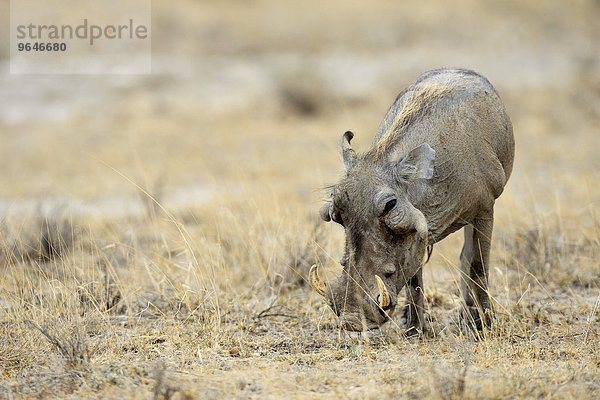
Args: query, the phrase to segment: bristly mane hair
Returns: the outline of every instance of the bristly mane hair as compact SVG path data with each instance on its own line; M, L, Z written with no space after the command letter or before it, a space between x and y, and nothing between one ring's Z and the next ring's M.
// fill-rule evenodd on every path
M365 156L374 155L379 155L383 153L387 153L396 142L399 136L403 134L407 128L416 121L428 114L432 106L435 102L454 89L454 86L437 83L426 82L416 85L405 93L403 103L401 106L388 130L384 135Z

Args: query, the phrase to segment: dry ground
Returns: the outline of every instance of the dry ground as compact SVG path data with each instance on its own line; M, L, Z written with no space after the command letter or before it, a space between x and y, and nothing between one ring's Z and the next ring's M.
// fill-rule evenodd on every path
M405 398L596 398L600 392L600 216L600 156L600 62L598 45L600 10L597 2L474 2L346 3L239 1L153 3L153 75L146 77L10 77L3 58L0 130L0 398ZM397 92L425 70L442 66L466 66L482 72L497 86L513 120L518 152L512 177L496 208L491 291L498 312L495 327L476 338L457 329L460 235L454 235L438 245L424 275L430 334L420 339L406 339L392 322L371 338L349 336L338 330L334 316L304 282L308 266L318 261L335 274L343 243L342 228L317 222L316 212L326 194L321 188L336 181L341 171L337 145L345 129L356 130L355 147L366 150L379 122Z

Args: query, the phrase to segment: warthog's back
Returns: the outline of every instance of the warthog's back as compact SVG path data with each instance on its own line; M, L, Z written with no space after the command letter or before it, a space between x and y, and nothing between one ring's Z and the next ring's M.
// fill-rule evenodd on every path
M472 71L459 69L440 69L426 72L412 85L400 93L381 124L375 137L372 147L365 156L374 163L385 164L384 160L395 159L423 143L428 143L436 152L433 179L411 185L409 192L412 203L422 211L428 221L431 240L437 241L468 223L484 209L491 210L496 198L501 194L511 172L514 156L514 141L511 122L496 91L486 78Z

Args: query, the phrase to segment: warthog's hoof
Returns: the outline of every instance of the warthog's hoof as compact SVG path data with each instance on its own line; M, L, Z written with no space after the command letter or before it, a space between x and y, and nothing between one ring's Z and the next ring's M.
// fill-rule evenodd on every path
M411 337L424 335L427 331L425 324L425 321L418 321L418 318L412 318L409 324L409 304L403 306L400 315L401 315L400 322L400 327L404 329L404 335L407 337ZM424 315L423 320L428 318Z
M493 316L493 312L491 309L487 308L483 310L477 307L471 306L467 306L462 309L460 316L460 324L469 331L482 331L484 327L487 328L491 328L494 317Z

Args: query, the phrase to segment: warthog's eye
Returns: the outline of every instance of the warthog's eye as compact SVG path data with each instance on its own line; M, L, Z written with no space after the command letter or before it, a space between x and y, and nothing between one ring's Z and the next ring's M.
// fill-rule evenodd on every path
M381 215L382 216L384 216L388 214L396 205L397 201L396 199L391 199L393 200L388 201L385 206Z

